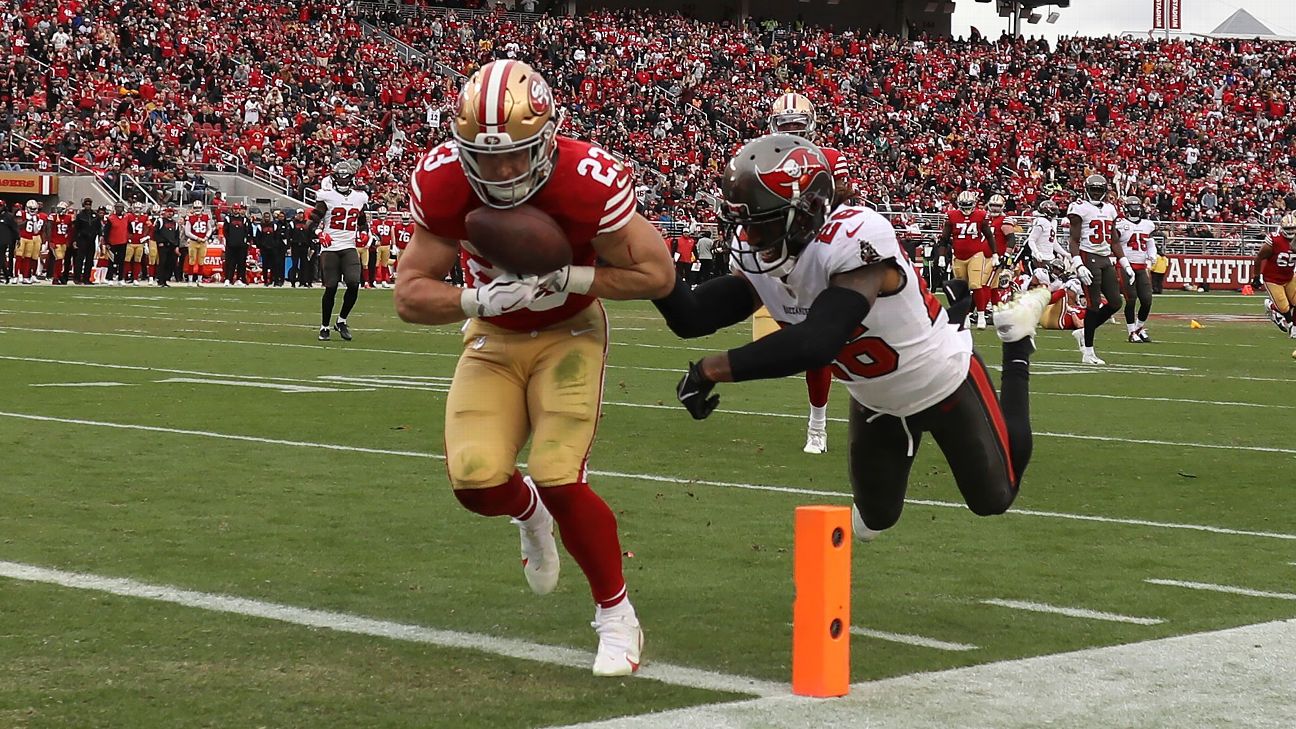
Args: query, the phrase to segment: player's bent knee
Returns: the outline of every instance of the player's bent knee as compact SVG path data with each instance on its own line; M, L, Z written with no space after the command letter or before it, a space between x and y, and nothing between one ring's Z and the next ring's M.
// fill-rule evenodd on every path
M968 500L968 507L975 515L984 517L1000 515L1008 511L1015 499L1017 491L1004 482L1000 487L979 497Z
M452 449L447 458L447 468L452 487L456 489L476 489L493 487L508 481L516 469L516 456L493 448L474 446Z
M586 449L577 450L568 444L533 442L528 460L528 472L537 486L556 486L583 481Z

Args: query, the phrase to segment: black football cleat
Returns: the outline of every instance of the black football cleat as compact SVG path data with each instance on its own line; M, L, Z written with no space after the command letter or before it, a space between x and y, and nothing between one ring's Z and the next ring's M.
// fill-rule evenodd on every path
M328 327L321 327L319 331L318 338L321 341L328 341L330 338L330 331Z
M344 341L351 341L352 337L347 322L338 320L335 324L334 327L339 333L341 337Z

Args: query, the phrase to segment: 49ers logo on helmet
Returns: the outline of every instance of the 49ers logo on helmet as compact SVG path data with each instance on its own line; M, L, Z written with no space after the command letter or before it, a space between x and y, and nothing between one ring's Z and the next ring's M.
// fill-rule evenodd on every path
M808 148L799 146L791 149L781 160L768 170L757 168L758 177L763 185L772 192L789 200L808 188L816 175L828 171L823 161Z
M538 115L542 115L549 111L552 101L551 91L545 82L541 78L534 77L530 80L529 87L529 102L532 112Z

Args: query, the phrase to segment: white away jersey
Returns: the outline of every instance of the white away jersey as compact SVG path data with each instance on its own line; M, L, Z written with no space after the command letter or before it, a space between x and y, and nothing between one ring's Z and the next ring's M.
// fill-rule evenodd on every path
M1115 222L1117 215L1116 207L1109 203L1093 203L1087 200L1077 200L1070 205L1067 211L1067 216L1078 215L1081 221L1080 236L1080 250L1103 256L1111 256L1111 243L1115 236Z
M1056 245L1056 221L1043 216L1034 218L1027 239L1030 252L1034 260L1041 264L1046 264L1054 260L1057 254Z
M890 222L868 207L840 207L829 219L819 237L802 252L792 272L784 280L766 275L745 274L775 321L791 325L803 321L813 301L829 284L831 276L882 261L893 261L905 280L899 292L878 297L869 313L832 365L836 377L844 381L854 400L875 411L898 416L913 415L950 395L967 377L972 343L970 333L951 327L944 308L926 289L926 284L915 274ZM736 255L753 256L742 243Z
M1136 223L1128 219L1122 219L1117 222L1116 226L1120 242L1130 263L1137 266L1150 266L1155 262L1157 255L1155 242L1153 236L1155 225L1152 220L1142 219Z
M355 188L345 195L335 190L320 190L317 194L317 201L324 203L327 207L321 226L322 231L329 235L331 243L322 250L337 251L355 247L360 215L365 210L369 195L365 192Z

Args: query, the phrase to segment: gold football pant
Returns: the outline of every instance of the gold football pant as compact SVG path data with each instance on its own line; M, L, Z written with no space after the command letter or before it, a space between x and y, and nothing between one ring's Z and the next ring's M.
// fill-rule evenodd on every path
M530 436L528 471L538 486L552 486L585 481L585 469L600 414L607 341L607 322L603 307L597 302L570 318L542 330L515 332L472 318L463 333L464 351L457 364L446 404L445 436L447 469L453 489L487 488L505 483L516 470L519 452Z
M205 240L189 239L187 249L187 263L190 268L201 267L205 265L205 261L207 249L207 243Z
M762 338L778 330L780 326L772 317L766 307L762 306L754 313L752 321L753 329L752 337L754 341Z
M38 236L33 238L20 238L15 249L15 256L19 258L28 258L35 259L40 257L42 244L42 239Z
M953 272L954 278L967 282L970 289L975 290L988 285L988 277L992 272L988 265L988 261L984 253L977 253L966 259L955 258L953 262Z
M1266 282L1264 286L1275 307L1280 313L1289 311L1292 305L1296 304L1296 277L1292 280L1284 284L1279 284Z
M129 263L138 263L142 261L144 250L144 244L128 244L126 247L125 261Z

